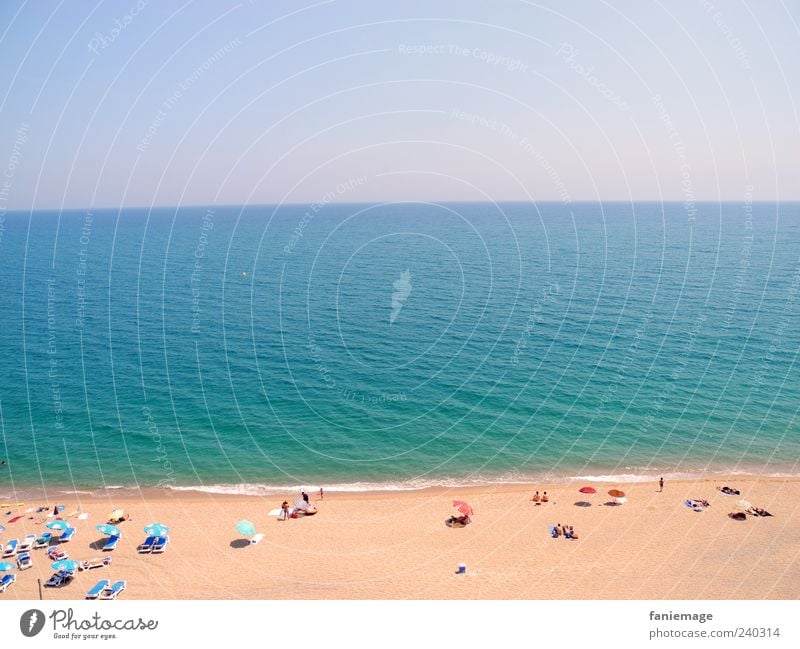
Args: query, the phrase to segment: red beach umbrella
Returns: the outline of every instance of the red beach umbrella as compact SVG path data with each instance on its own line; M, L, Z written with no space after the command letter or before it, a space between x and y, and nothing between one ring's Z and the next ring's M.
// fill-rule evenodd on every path
M469 504L464 501L454 500L452 504L460 513L466 516L472 516L474 513L472 508Z
M597 490L593 487L582 487L579 491L580 493L587 494L596 494Z
M608 491L608 495L609 495L615 498L621 498L625 497L625 492L622 491L617 489L612 489Z

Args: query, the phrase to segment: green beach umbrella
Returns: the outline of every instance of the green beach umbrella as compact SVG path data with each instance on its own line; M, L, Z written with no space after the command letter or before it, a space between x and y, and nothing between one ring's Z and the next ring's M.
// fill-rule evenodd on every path
M145 527L144 528L144 532L151 536L161 536L169 532L169 527L160 523L152 523Z
M247 520L240 520L236 525L237 531L244 536L250 536L256 533L256 529L253 523Z
M116 527L112 525L104 524L100 524L96 526L97 530L106 535L111 536L121 536L121 531Z

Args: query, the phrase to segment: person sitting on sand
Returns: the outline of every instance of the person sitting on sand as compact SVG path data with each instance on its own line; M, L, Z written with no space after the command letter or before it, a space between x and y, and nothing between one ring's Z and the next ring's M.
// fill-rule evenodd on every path
M538 490L537 490L531 500L532 502L539 503L540 499L539 493Z
M560 536L563 535L563 529L559 522L555 528L556 536Z
M541 498L541 502L543 503L548 502L549 498L548 500L547 492L545 490Z
M569 527L565 526L564 527L564 535L565 539L570 539L572 538L572 534L570 531Z
M574 531L573 526L570 526L569 529L570 534L570 538L574 540L578 538L578 536Z

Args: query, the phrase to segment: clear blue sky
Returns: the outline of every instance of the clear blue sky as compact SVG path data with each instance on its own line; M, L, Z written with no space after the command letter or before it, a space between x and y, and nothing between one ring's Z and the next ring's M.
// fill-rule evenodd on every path
M719 200L798 200L800 159L800 9L792 2L549 2L495 1L318 2L256 0L237 3L124 0L117 2L1 2L0 7L0 208L29 209L190 204L312 202L326 197L348 202L382 200Z

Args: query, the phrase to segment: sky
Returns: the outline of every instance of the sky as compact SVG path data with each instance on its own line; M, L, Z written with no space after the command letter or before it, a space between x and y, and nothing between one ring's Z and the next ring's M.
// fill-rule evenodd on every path
M797 3L775 2L562 2L409 0L405 2L250 0L240 2L125 0L114 2L3 1L0 11L0 210L60 209L168 205L402 201L744 200L798 200L800 159L800 9Z

